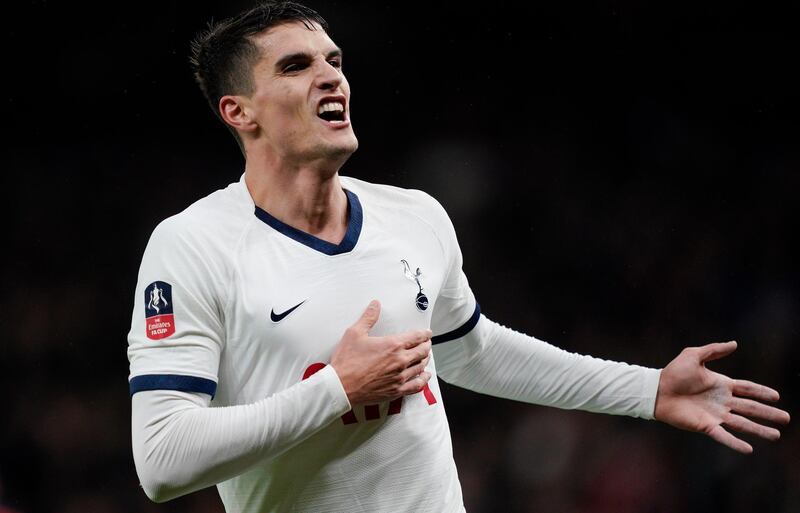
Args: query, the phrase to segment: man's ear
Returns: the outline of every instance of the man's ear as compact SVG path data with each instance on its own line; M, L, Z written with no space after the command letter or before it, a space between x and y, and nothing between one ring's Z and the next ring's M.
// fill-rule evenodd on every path
M220 98L219 105L219 111L222 118L228 125L237 130L243 132L254 132L258 127L257 123L250 117L246 104L246 98L241 96L226 95Z

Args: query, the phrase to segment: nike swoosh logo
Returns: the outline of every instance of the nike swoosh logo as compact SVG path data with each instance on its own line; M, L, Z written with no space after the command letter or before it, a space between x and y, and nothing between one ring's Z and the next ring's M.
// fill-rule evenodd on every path
M305 300L285 311L281 313L275 313L273 308L270 313L270 318L273 322L277 323L283 319L296 309L302 305L305 301Z

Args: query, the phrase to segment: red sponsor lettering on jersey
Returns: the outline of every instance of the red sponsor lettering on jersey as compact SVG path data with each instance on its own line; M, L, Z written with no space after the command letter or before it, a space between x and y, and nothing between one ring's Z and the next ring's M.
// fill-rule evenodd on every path
M364 405L364 414L365 420L373 420L380 419L380 405L374 404ZM389 402L387 415L395 415L400 413L402 408L403 397L399 397ZM326 363L316 362L307 367L302 376L302 381L308 378L325 367ZM421 391L430 406L438 402L430 389L427 382ZM352 409L341 417L343 424L351 424L358 423L358 419Z
M147 337L153 340L159 340L170 336L175 333L174 314L167 314L148 318L146 320L146 330Z
M304 380L308 378L325 367L327 365L320 362L316 362L309 366L305 371L303 375L302 380ZM350 424L357 423L358 421L352 409L341 416L343 424Z

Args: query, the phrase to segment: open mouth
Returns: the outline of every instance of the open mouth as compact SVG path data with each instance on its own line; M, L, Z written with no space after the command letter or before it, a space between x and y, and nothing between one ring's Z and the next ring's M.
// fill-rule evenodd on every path
M317 116L322 119L329 122L341 122L345 121L344 104L342 100L336 99L331 99L329 100L324 100L319 104Z

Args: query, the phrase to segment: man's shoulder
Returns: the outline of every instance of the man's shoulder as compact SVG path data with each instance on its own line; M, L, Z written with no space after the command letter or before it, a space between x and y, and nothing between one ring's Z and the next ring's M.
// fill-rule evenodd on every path
M368 182L351 177L341 176L343 188L353 191L359 197L369 202L385 208L401 210L406 213L416 214L425 218L446 216L446 212L442 206L433 196L426 192L418 189L409 189L391 185Z
M154 230L153 237L193 244L200 243L207 247L212 246L231 247L232 240L238 237L242 230L246 229L248 219L253 217L252 200L248 206L249 197L240 182L234 182L226 187L218 190L194 202L182 211L163 220Z

